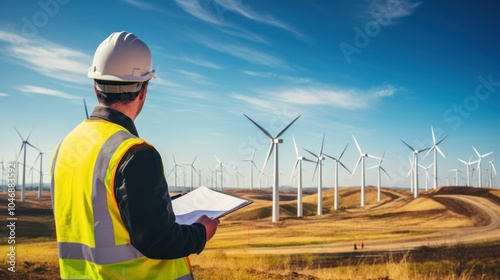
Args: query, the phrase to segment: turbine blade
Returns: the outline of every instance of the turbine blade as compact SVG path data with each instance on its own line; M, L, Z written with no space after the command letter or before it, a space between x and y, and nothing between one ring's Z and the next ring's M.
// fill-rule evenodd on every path
M292 137L294 145L294 146L296 153L296 154L298 158L299 154L295 139L294 138L294 137L292 133Z
M339 164L351 174L353 173L342 163L343 162L338 161Z
M385 158L384 159L385 155L385 150L384 152L379 165L381 165Z
M432 125L431 128L432 136L433 144L436 145L436 143L435 134Z
M383 167L380 167L380 168L392 181L392 178L386 171Z
M26 141L26 145L27 144L33 148L39 151L41 151L39 149L30 143Z
M302 159L304 160L312 163L316 163L316 161L313 161L309 159L305 158Z
M366 156L373 159L384 160L382 158L378 157L368 154Z
M360 154L362 153L362 151L354 135L352 133L352 136L354 140Z
M431 152L432 151L438 147L436 146L435 145L431 147L424 156L424 160Z
M194 163L196 160L198 155L197 154L191 164L192 165L194 165Z
M349 144L348 142L341 154L338 159L340 160L341 159Z
M319 158L318 155L317 155L310 151L305 148L303 149L312 155L316 158Z
M494 165L492 162L491 167L495 175L497 175L497 173Z
M215 154L214 156L219 164L221 164L221 162Z
M174 154L172 152L172 156L174 161L174 165L177 165Z
M442 155L442 157L446 159L446 157L443 153L438 146L435 146L436 150Z
M248 119L255 125L267 136L271 139L273 139L273 138L269 132L263 128L249 117L247 116L248 115L242 114Z
M439 142L434 145L436 146L440 144L440 143L444 141L447 137L447 134L444 138L439 141L437 141Z
M333 160L337 161L337 159L327 154L323 153L322 154L322 155L327 157Z
M265 162L264 163L261 173L261 175L263 171L264 171L268 161L273 151L274 145L274 143L271 143L271 144L268 151Z
M354 174L358 166L362 159L362 156L360 156L355 166L355 168L354 168L352 173L351 174L351 179Z
M405 145L413 151L415 152L415 149L413 148L408 144L402 140L401 140Z
M292 179L295 172L297 166L299 162L299 159L296 160L296 161L289 180L290 183Z
M492 154L494 152L490 152L486 154L481 156L482 157L486 157Z
M19 132L15 126L14 128L15 130L19 136L22 140L23 142L24 140L24 139Z
M254 152L252 156L251 160L253 163L254 157L255 159L256 150L255 148L254 151Z
M459 158L457 158L459 161L466 165L468 165L466 164L468 163L463 160Z
M293 123L302 115L297 116L291 123L290 123L282 130L273 138L279 138Z
M313 174L312 178L314 179L318 166L320 163L319 158L316 162L315 168Z
M474 146L473 145L473 149L479 158L480 156L481 158L481 156L477 150L476 150Z
M320 147L319 156L323 155L322 154L324 144L325 134L325 132L323 135L322 142Z
M87 107L85 98L83 96L83 101L85 110L86 118L89 119L89 116Z

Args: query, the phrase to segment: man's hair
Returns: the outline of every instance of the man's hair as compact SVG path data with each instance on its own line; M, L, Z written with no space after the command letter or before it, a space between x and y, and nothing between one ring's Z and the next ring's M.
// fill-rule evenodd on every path
M110 93L97 89L97 98L99 102L104 104L108 106L117 103L127 104L135 100L139 94L140 90L149 83L146 80L142 85L139 91L131 92L114 93ZM140 82L127 82L96 80L95 81L98 85L105 86L127 86L139 83Z

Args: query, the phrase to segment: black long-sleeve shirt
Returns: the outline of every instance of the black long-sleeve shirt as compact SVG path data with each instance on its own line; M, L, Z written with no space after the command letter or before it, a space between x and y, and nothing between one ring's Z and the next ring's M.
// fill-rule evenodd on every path
M131 147L120 162L116 173L114 189L116 201L120 211L121 217L130 235L132 245L146 257L154 259L173 259L187 256L193 253L200 253L204 248L206 241L206 230L202 224L182 225L176 223L166 180L163 171L163 164L160 156L156 149L149 144L145 143ZM120 112L110 108L97 106L89 118L93 120L104 120L118 124L137 137L138 133L132 120Z

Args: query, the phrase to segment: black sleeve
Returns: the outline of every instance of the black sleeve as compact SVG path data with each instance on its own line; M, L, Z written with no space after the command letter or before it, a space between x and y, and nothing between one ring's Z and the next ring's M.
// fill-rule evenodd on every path
M181 225L176 223L174 213L172 209L167 183L163 171L163 165L159 153L152 147L146 144L142 144L133 147L128 151L119 164L115 180L115 197L121 216L130 235L132 245L146 257L154 259L173 259L187 256L193 253L200 253L204 248L206 241L206 231L204 225L197 223L190 225Z

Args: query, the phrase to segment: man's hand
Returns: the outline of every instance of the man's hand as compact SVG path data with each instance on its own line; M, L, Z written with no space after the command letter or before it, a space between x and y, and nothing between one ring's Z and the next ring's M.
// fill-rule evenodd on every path
M217 228L220 222L219 219L212 219L205 215L203 215L194 222L199 223L200 223L204 225L206 230L206 241L208 241L213 237L217 230Z

